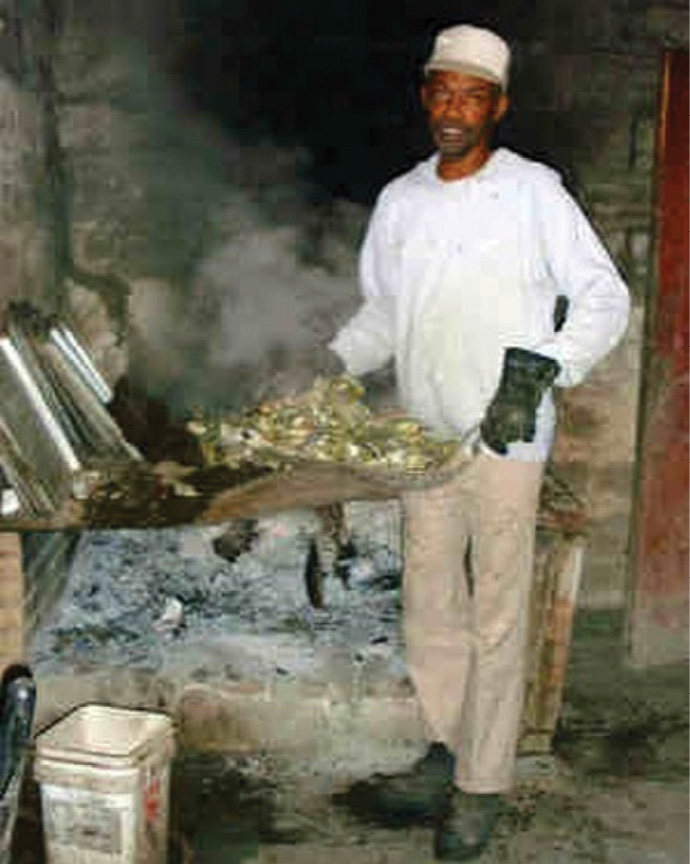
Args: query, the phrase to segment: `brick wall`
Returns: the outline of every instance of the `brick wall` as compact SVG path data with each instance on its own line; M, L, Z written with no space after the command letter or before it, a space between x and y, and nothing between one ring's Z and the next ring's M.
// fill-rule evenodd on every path
M21 541L17 534L0 534L0 668L4 669L7 665L24 659L25 644L24 585L21 556Z
M16 533L0 533L0 670L15 662L25 660L25 653L31 644L31 639L58 603L68 579L70 567L79 539L79 535L65 532L37 532L20 535Z

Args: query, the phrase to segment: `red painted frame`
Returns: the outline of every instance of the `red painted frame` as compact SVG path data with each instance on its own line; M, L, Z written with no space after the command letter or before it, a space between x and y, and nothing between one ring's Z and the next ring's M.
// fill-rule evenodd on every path
M628 654L634 665L670 662L688 657L689 495L690 458L688 381L690 348L689 329L689 151L688 51L672 49L664 53L657 141L654 262L653 289L648 301L638 448L638 458L632 550L632 574L628 621Z

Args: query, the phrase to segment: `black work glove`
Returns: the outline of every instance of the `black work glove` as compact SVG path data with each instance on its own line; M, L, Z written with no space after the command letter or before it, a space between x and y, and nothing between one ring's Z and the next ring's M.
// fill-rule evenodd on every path
M560 369L559 363L551 358L521 348L509 348L505 350L503 370L499 386L487 410L481 425L482 438L489 447L501 455L506 454L508 443L516 441L533 441L535 433L537 409L544 393L552 385Z

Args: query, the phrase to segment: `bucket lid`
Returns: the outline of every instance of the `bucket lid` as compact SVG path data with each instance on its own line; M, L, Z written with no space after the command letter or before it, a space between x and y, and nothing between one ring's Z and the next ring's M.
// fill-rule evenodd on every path
M171 718L164 713L122 708L98 704L90 704L76 708L36 737L36 758L90 764L106 764L124 767L147 753L154 746L172 742L173 728Z

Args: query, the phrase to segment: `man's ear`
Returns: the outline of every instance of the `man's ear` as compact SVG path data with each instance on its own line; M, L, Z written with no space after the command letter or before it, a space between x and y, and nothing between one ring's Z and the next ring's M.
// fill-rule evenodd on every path
M424 80L421 85L419 90L420 102L421 106L425 111L427 109L428 91L428 81Z
M504 117L509 107L510 103L508 95L503 90L500 94L496 104L494 115L495 121L498 122Z

